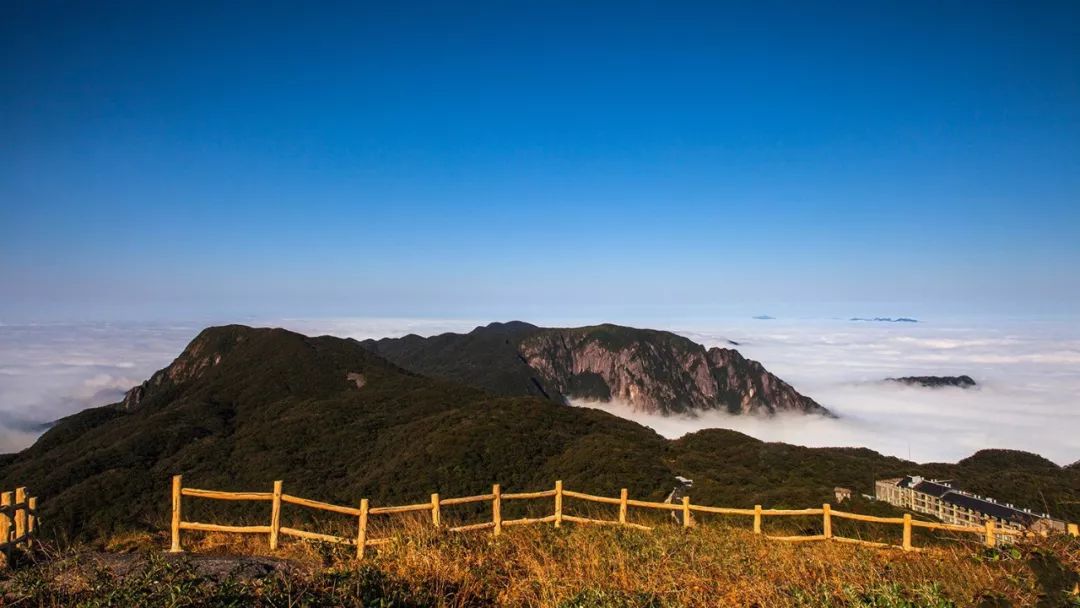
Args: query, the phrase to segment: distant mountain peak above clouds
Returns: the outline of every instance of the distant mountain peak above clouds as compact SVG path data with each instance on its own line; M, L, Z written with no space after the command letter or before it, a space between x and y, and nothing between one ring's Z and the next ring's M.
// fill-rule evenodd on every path
M504 331L509 332L530 331L538 329L538 326L522 321L514 320L506 322L492 322L485 326L478 327L473 331Z
M967 375L960 375L958 376L916 376L896 377L886 378L886 382L891 382L927 388L939 388L946 387L969 388L978 386L974 379Z
M902 323L917 323L920 322L916 319L908 317L875 317L871 318L857 317L851 317L849 321L868 322Z
M427 338L413 337L363 341L367 348L414 372L462 382L502 395L535 395L567 403L571 398L626 403L635 410L663 414L688 414L717 410L737 414L772 414L783 412L830 414L825 408L733 349L708 348L675 333L607 324L574 328L543 328L517 321L480 326L467 334L444 334Z

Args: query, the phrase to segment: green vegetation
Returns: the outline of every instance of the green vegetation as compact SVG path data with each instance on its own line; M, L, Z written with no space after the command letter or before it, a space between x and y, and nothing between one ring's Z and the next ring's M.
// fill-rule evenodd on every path
M365 348L401 366L424 375L476 387L498 396L535 396L562 403L562 397L555 388L546 386L531 367L519 357L517 346L521 340L540 331L539 327L523 322L494 323L465 334L446 333L428 338L412 335L394 339L368 340L358 343Z
M537 333L541 335L546 334L564 335L576 340L593 340L602 346L610 350L618 350L640 344L659 344L685 354L701 349L700 345L685 337L666 331L633 328L611 324L602 324L575 328L560 328L544 329Z

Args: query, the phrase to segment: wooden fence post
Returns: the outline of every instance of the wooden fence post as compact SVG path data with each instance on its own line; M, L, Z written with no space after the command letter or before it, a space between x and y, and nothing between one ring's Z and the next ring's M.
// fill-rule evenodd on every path
M492 505L494 526L493 531L494 535L497 536L501 534L502 530L501 501L501 489L499 484L493 484L492 490L493 498Z
M15 491L15 512L14 516L15 524L15 532L14 537L17 539L22 539L26 532L26 491L25 487L18 487ZM19 540L18 544L22 544L23 540Z
M174 475L172 479L171 553L182 552L181 529L253 533L269 532L270 550L278 550L282 531L307 538L348 543L348 539L281 527L281 509L284 501L282 480L274 481L272 493L244 492L224 492L188 489L186 493L190 496L224 500L272 500L271 526L233 526L184 522L182 516L182 497L185 493L181 475ZM25 486L0 494L0 547L7 554L13 546L30 546L39 525L37 519L38 497L28 496ZM618 521L612 521L566 516L569 520L590 523L614 523L644 527L628 523L629 491L622 487L618 500L564 490L562 480L556 480L553 494L545 492L511 494L511 498L537 498L546 494L555 497L555 514L549 518L512 520L508 523L534 523L545 520L552 521L560 528L563 518L563 499L566 494L589 501L610 503L619 505ZM290 496L289 501L309 507L359 515L356 543L357 559L365 558L370 510L368 499L361 499L359 510ZM500 484L493 484L491 495L447 499L449 504L492 500L492 533L497 536L503 532L502 495ZM430 509L433 527L441 528L441 502L439 493L431 493L430 506L424 503L378 508L375 513L417 512ZM920 522L921 526L936 529L960 529L983 533L986 547L995 547L1001 534L1010 535L1010 530L997 531L995 519L987 518L982 527L966 528ZM784 537L779 540L839 539L878 546L882 544L834 536L831 505L827 502L821 506L823 528L821 536ZM679 505L634 501L641 506L682 512L682 527L689 528L696 526L690 496L683 496ZM756 504L753 510L697 506L701 512L753 514L753 534L762 535L763 507ZM902 550L913 551L913 515L905 512L902 518ZM896 519L865 516L839 512L844 518L897 524ZM770 510L770 515L810 515L815 509L796 510ZM1069 535L1080 536L1077 524L1068 522L1066 529ZM449 529L455 531L483 528L487 524L475 524ZM370 543L377 545L386 541L379 539Z
M270 551L277 550L279 539L282 487L283 483L280 479L273 483L271 519L269 538Z
M181 511L181 499L182 475L174 475L172 481L172 507L171 530L171 545L170 552L175 553L182 552L180 533Z
M367 528L368 520L369 502L367 498L362 498L360 504L360 510L358 526L358 533L356 543L357 559L364 559L367 537Z
M555 483L555 511L554 516L555 518L554 523L555 527L561 527L562 519L563 488L562 480L557 480Z
M5 563L10 564L10 553L11 549L10 545L11 535L12 518L10 509L12 504L12 492L8 491L0 494L0 506L8 508L0 515L0 547L4 553L8 558Z
M28 501L28 507L29 507L27 523L27 532L30 537L27 541L27 546L29 547L32 540L32 537L36 530L37 524L37 497L30 497Z
M1076 537L1080 536L1080 525L1073 523L1067 525L1068 532L1071 536Z
M903 534L902 547L904 551L910 551L912 548L912 518L910 514L903 514Z

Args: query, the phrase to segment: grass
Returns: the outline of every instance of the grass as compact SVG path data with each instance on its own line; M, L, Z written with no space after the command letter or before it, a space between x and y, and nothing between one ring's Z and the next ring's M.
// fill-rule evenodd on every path
M1065 538L1042 539L1036 544L993 550L960 544L913 553L820 542L794 544L768 540L740 528L709 524L686 530L671 526L649 531L568 525L558 530L550 526L513 527L497 538L485 533L447 534L414 522L394 543L374 551L364 562L355 562L350 548L288 540L274 557L285 560L272 570L253 576L235 572L207 574L195 559L167 559L162 550L167 540L159 536L137 535L112 539L106 548L110 560L125 552L127 563L122 573L84 550L71 550L16 567L3 576L4 605L19 606L494 606L618 607L779 606L819 607L1026 606L1080 606L1077 595L1070 595L1080 570L1080 540ZM193 554L203 556L267 556L264 536L196 535L185 545Z

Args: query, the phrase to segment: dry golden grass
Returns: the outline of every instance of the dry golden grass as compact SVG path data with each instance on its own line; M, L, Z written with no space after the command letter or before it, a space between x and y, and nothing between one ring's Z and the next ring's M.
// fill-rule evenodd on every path
M576 525L555 529L550 525L510 528L497 538L488 531L456 534L433 530L419 519L405 520L397 542L369 550L365 563L390 577L424 589L445 606L498 605L531 606L929 606L978 605L988 597L1007 599L1012 606L1034 606L1044 595L1058 593L1064 603L1070 601L1061 590L1047 589L1044 573L1032 565L1032 556L1052 556L1052 562L1075 573L1080 567L1076 539L1055 539L1036 545L992 552L969 543L933 548L917 553L860 547L830 542L790 543L766 539L745 529L721 525L703 525L687 530L668 525L649 531ZM315 570L357 568L352 548L289 540L275 554ZM185 548L198 553L268 555L266 536L192 535Z

